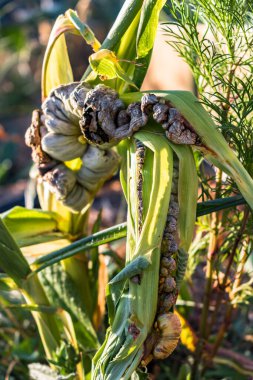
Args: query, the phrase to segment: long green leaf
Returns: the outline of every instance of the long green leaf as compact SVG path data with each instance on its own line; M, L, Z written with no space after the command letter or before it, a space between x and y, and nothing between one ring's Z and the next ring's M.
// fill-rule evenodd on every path
M68 31L73 31L73 24L69 21L70 20L61 14L57 19L51 32L49 40L45 54L43 62L41 87L42 91L42 100L44 100L49 94L52 89L62 84L67 84L74 81L73 75L68 53L66 42L65 38L64 33Z
M186 91L171 91L169 92L157 92L158 96L162 94L168 100L177 108L192 126L202 140L201 146L196 148L201 150L208 160L212 162L216 166L228 174L236 183L242 195L253 211L253 180L243 166L236 156L235 152L230 148L222 134L217 129L212 119L195 96L191 93Z
M154 43L157 29L158 25L159 17L161 11L167 0L145 0L142 7L140 20L136 44L137 44L137 54L139 58L145 57L153 48Z
M204 202L198 203L197 208L197 216L201 216L209 214L213 212L221 211L221 210L232 207L245 204L247 203L244 198L240 195L224 198L221 198Z
M140 222L139 207L139 185L138 181L136 147L134 139L129 151L129 167L127 179L128 221L126 266L119 275L123 275L123 283L116 283L116 292L112 292L116 303L116 309L110 334L107 339L106 345L100 352L100 358L98 354L94 360L94 369L93 376L97 379L101 378L118 380L123 378L127 380L138 365L142 354L143 344L154 321L157 305L159 266L160 257L159 252L170 198L173 164L173 151L163 136L140 131L134 136L146 146L144 166L142 170L143 184L143 206L142 223ZM137 284L129 279L137 273L141 273L141 281ZM128 278L128 285L124 286L125 274ZM136 337L131 331L133 327L138 333ZM128 314L122 318L123 313ZM120 293L122 294L117 304Z
M4 223L7 227L14 238L19 247L27 246L28 245L38 243L44 241L43 236L44 234L48 234L58 230L59 217L56 213L33 209L27 209L23 207L17 206L0 215ZM46 240L50 240L50 236L46 235Z
M235 152L231 149L223 136L216 127L211 117L203 107L198 99L191 93L187 91L153 91L157 96L162 97L169 101L185 118L189 122L200 138L202 142L200 146L194 146L194 148L199 149L209 161L229 175L236 183L242 195L253 211L253 180L236 156ZM142 94L140 93L130 93L128 94L123 94L121 97L124 102L129 103L135 101L140 101ZM159 128L156 132L159 133Z
M23 256L18 246L2 220L0 218L0 268L12 278L16 282L19 287L23 281L27 277L31 270L27 262Z
M123 223L104 230L79 240L73 243L68 246L41 257L32 264L36 267L35 272L39 272L45 268L66 258L71 257L79 253L84 252L89 249L95 247L120 239L125 237L127 232L127 223ZM231 207L233 207L247 203L242 196L238 195L233 197L224 198L198 203L196 217L208 214L222 210Z
M52 29L43 62L42 73L42 80L41 84L42 92L42 99L44 100L49 94L51 90L60 85L70 83L74 80L65 38L65 33L70 33L79 35L83 37L87 43L91 45L96 52L100 46L100 44L95 37L94 33L91 30L86 24L82 23L78 17L76 12L70 9L65 14L58 17Z
M33 264L34 267L39 266L34 272L38 272L47 267L62 260L75 255L87 249L93 248L103 244L117 240L126 236L126 225L127 224L123 223L108 229L105 231L107 232L101 231L92 235L79 240L66 247L51 253L36 260Z
M23 256L22 253L2 220L0 218L0 268L4 270L12 279L22 291L22 293L28 304L41 304L47 306L49 306L48 300L36 275L29 279L28 275L32 272L29 265ZM54 316L45 314L45 313L36 312L33 316L36 322L47 357L52 359L53 353L57 347L60 336L57 324Z

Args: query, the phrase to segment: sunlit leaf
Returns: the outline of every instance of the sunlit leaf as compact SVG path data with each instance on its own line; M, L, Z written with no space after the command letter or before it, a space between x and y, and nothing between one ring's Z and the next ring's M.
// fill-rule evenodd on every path
M167 0L145 0L142 7L140 21L138 30L137 41L137 54L139 58L144 57L148 54L153 47L157 29L158 25L159 18L160 12Z
M86 42L91 45L94 51L98 50L100 44L93 33L90 28L79 19L76 12L70 9L65 14L58 17L51 32L44 58L42 72L42 99L45 99L49 94L52 89L60 85L69 83L74 81L65 38L65 33L70 33L82 36Z
M5 225L0 218L0 268L12 278L19 286L24 278L25 279L30 272L31 271L29 266L12 236Z
M19 247L27 246L31 244L41 243L46 240L47 241L52 239L61 238L52 232L58 231L58 225L59 217L56 213L45 211L33 209L27 209L23 207L15 206L15 207L6 212L1 215L2 220L9 230L17 243Z
M90 66L99 77L103 80L108 80L117 78L121 79L130 85L138 89L134 83L127 75L122 68L116 55L111 51L107 49L101 49L96 53L92 54L89 58Z

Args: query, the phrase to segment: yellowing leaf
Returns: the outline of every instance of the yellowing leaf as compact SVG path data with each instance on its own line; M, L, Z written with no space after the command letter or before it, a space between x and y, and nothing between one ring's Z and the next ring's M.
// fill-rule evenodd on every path
M73 30L73 26L69 20L65 16L61 15L57 19L51 32L44 58L42 72L42 81L41 85L42 89L42 100L44 100L49 94L52 89L62 84L73 82L73 75L68 53L64 33L67 31Z
M102 49L97 52L93 54L89 58L90 66L95 73L100 76L101 79L108 80L117 78L121 79L138 90L138 88L134 83L128 76L122 68L119 63L119 61L116 56L113 52L107 49Z
M175 313L179 318L181 323L182 329L181 335L180 338L182 343L189 351L194 352L196 347L197 341L197 337L195 333L189 324L181 314L177 311L175 311Z
M65 33L70 33L82 36L86 42L91 45L94 51L98 50L101 45L90 28L86 24L82 23L78 17L76 12L70 9L65 14L58 17L51 32L44 58L42 72L42 81L41 85L42 89L42 99L44 100L49 94L52 89L62 84L73 82L73 75L65 39Z

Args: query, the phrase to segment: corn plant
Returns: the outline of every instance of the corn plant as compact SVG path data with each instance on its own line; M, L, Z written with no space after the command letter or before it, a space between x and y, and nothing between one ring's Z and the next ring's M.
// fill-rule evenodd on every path
M26 302L26 308L32 312L36 321L47 359L53 370L66 378L89 379L128 379L145 378L145 367L154 359L165 359L174 351L180 338L181 328L180 318L175 311L175 306L187 265L188 253L194 234L196 216L207 214L233 205L247 203L248 210L253 208L252 178L218 129L213 119L194 95L183 91L157 91L141 92L140 88L149 64L160 13L166 1L142 0L127 0L104 42L100 43L89 27L80 21L76 12L69 10L57 19L51 33L43 64L42 81L42 108L34 111L31 124L26 134L26 142L32 149L32 155L35 165L33 171L42 210L15 208L2 215L0 265L7 275L1 279L12 289L20 289ZM104 231L99 231L100 219L94 224L92 236L86 236L90 208L98 190L119 169L122 187L128 206L127 222ZM198 203L198 174L194 154L203 156L235 182L241 195ZM105 336L100 337L104 305L99 296L104 284L105 266L99 257L98 246L119 239L126 236L126 260L124 268L106 284L105 295L107 304L108 326ZM66 32L80 35L95 51L89 58L89 67L79 82L74 82L65 39ZM27 245L37 258L27 261ZM49 253L44 252L49 242Z

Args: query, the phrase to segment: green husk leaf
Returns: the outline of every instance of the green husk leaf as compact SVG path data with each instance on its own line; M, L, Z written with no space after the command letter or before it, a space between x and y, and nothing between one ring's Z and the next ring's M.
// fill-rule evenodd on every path
M41 87L42 91L42 98L43 100L48 96L52 89L62 84L67 84L73 82L74 79L70 62L65 38L64 34L68 31L73 31L74 29L73 25L69 19L65 15L60 15L57 19L52 29L43 62Z
M128 76L124 70L121 66L115 54L111 51L107 49L101 49L96 53L92 54L89 58L90 65L94 72L103 79L109 80L119 78L128 84L134 87L138 90L138 87L134 83Z
M69 9L65 14L75 27L76 29L79 33L84 39L88 45L90 45L95 52L98 51L101 45L99 41L96 39L95 35L89 26L81 21L78 16L77 12L71 9Z
M130 56L129 53L129 42L135 41L135 34L137 29L132 30L132 38L128 35L127 31L132 25L142 6L143 0L126 0L123 5L119 14L108 34L101 46L102 49L107 49L113 51L117 55L120 49L122 52L121 46L125 46L123 51L119 58L123 58L132 60L136 57L136 53L135 49ZM91 73L91 67L89 66L82 78L82 80L87 80ZM124 39L127 34L127 41Z
M198 179L195 161L192 150L189 146L179 145L174 144L169 141L169 144L172 148L175 153L178 157L179 161L179 169L178 192L179 211L178 224L180 243L180 248L187 252L189 248L193 238L195 226L196 212L197 207L198 191Z
M122 270L108 283L106 291L107 298L108 312L111 325L115 316L115 312L118 303L124 291L125 284L129 278L142 274L144 270L146 270L151 263L144 257L137 257L137 258L125 266L123 270Z
M127 195L129 206L128 221L127 255L126 260L127 264L128 280L124 280L117 290L115 300L116 310L112 325L108 333L105 343L94 359L94 369L93 376L97 379L101 376L105 379L113 378L117 380L123 378L128 380L138 365L142 355L142 345L153 323L156 311L158 286L159 266L159 251L169 203L172 177L173 157L171 149L163 137L142 132L138 132L135 137L143 143L147 148L143 171L143 209L144 216L142 230L139 235L136 215L137 209L137 196L135 142L131 146L128 153L129 172L127 178ZM141 283L137 284L129 280L138 268L135 266L137 258L144 258L149 262L149 266L141 272ZM130 333L132 324L139 330L138 335L134 340ZM123 268L122 274L124 278L126 273Z

